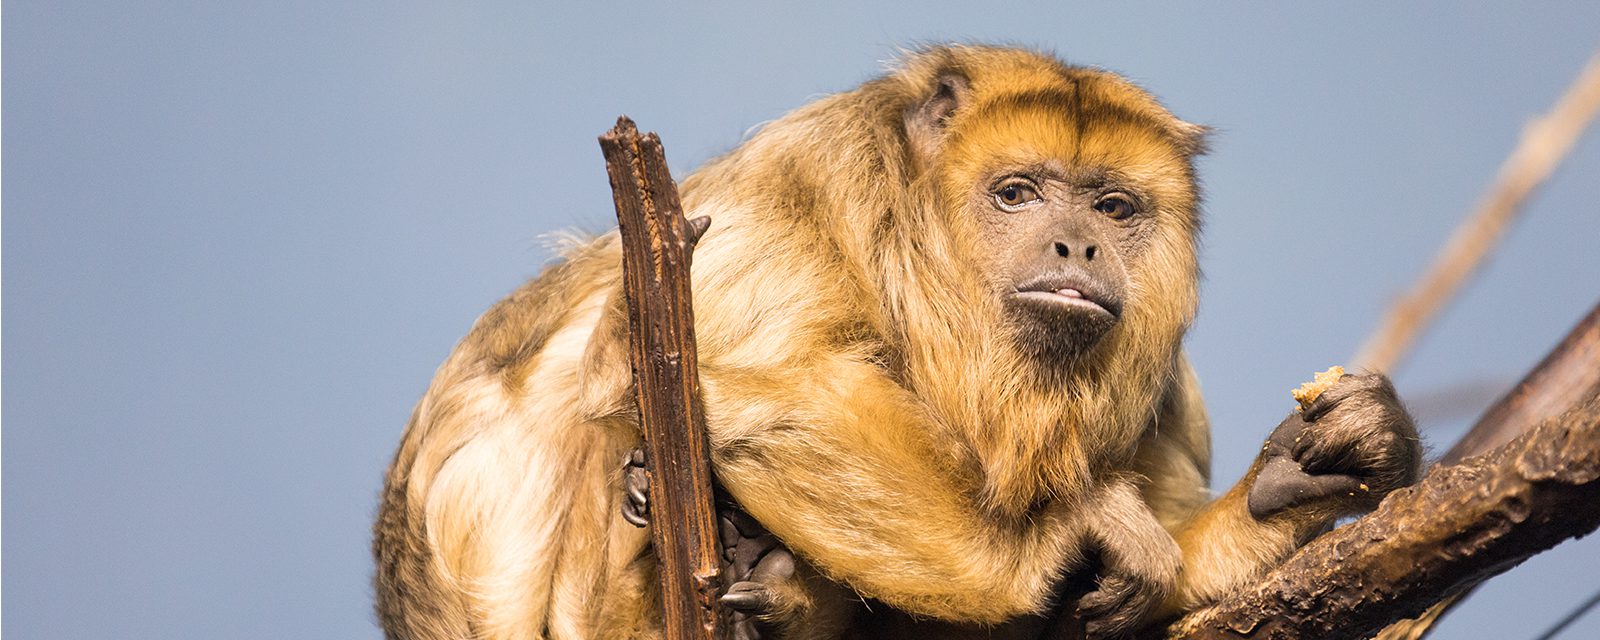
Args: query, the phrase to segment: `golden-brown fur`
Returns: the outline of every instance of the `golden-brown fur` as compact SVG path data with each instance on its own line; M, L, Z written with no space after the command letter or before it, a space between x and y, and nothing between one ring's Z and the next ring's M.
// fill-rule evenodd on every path
M1083 560L1090 529L1146 528L1126 551L1158 580L1172 580L1166 611L1199 606L1281 558L1317 523L1255 521L1245 511L1242 489L1206 507L1209 442L1199 392L1180 345L1196 306L1197 195L1191 159L1201 148L1201 129L1176 119L1142 91L1116 76L1019 50L956 46L918 52L888 76L800 108L682 181L682 198L689 216L710 215L714 224L694 254L694 294L704 399L718 478L746 509L817 570L863 595L921 616L992 624L1050 607L1054 583ZM637 441L620 305L620 252L614 232L586 242L487 313L442 367L413 415L386 482L376 534L378 609L388 634L408 638L578 638L656 636L655 569L645 534L619 517L619 464ZM1114 169L1152 194L1156 224L1138 239L1124 316L1083 360L1046 371L1015 348L1014 330L1002 322L980 232L963 212L989 162L1030 158ZM923 148L908 138L907 115L952 71L970 82L970 94ZM831 631L820 621L808 631L823 637Z

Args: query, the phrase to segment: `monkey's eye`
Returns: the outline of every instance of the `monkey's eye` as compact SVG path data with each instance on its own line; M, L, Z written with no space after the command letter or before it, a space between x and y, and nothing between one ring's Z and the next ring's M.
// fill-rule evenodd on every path
M1002 185L997 189L993 191L993 196L997 205L1003 210L1014 211L1030 203L1036 202L1042 199L1034 187L1024 182L1018 181L1012 181Z
M1119 193L1112 193L1101 197L1093 205L1094 209L1114 219L1123 219L1135 213L1135 207L1132 201L1126 195Z

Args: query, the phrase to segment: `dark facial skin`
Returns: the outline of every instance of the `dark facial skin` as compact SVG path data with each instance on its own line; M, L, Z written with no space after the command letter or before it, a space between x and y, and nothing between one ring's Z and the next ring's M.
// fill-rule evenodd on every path
M1106 171L1040 165L1003 169L981 187L973 203L991 259L992 281L1003 300L1006 318L1018 332L1019 346L1032 355L1048 362L1064 364L1094 347L1120 320L1130 283L1126 263L1135 256L1142 228L1150 223L1137 190Z

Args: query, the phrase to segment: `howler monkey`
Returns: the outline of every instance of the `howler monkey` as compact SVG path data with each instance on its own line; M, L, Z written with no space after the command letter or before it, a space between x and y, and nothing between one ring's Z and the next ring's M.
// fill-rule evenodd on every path
M1206 604L1265 571L1338 516L1365 509L1415 477L1419 451L1412 422L1381 375L1350 376L1278 427L1251 473L1219 499L1208 494L1209 428L1181 343L1197 305L1196 238L1200 220L1193 159L1204 147L1204 130L1174 117L1145 92L1115 75L1016 49L946 45L910 55L886 76L797 109L683 180L685 211L714 221L695 251L693 281L703 398L717 479L748 513L794 554L797 566L742 585L740 605L755 606L776 637L833 637L867 628L887 606L919 619L994 626L1075 607L1093 636L1121 635L1155 618ZM660 635L657 577L645 532L624 520L621 462L639 442L627 355L618 238L611 232L567 249L564 259L490 309L443 364L411 419L387 479L375 533L377 606L386 633L395 638L650 638ZM1096 577L1080 600L1060 602L1059 585L1093 565ZM862 598L886 605L865 614Z

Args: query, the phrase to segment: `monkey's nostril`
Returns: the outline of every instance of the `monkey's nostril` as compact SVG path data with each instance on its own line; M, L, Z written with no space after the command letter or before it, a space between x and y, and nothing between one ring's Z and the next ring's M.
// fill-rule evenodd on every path
M1093 260L1095 256L1096 250L1096 246L1091 245L1086 248L1085 252L1085 256L1087 260Z
M1069 248L1066 244L1059 242L1054 243L1056 253L1061 257L1068 257L1070 252Z

